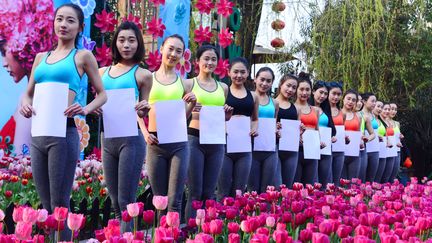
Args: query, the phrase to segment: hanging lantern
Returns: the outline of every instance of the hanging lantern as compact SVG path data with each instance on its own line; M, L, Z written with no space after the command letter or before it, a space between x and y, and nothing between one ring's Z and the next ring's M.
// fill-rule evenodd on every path
M284 40L278 37L274 39L271 42L271 46L275 48L280 48L284 46L285 45Z
M271 23L272 30L273 29L277 31L281 31L280 30L284 29L285 25L284 21L283 21L279 19L275 20Z
M286 6L283 2L279 1L275 2L274 2L272 6L272 9L273 11L278 13L284 11L286 7Z

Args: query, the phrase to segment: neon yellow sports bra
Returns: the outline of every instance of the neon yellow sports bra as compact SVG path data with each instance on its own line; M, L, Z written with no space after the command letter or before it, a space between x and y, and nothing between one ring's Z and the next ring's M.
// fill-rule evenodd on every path
M177 78L173 83L169 84L166 85L159 82L156 78L155 74L154 72L152 76L153 78L152 87L149 96L149 104L153 104L158 101L173 100L177 100L182 99L182 98L184 94L184 89L183 84L179 76L177 76Z
M224 106L225 102L225 94L223 89L221 85L218 81L214 81L216 82L216 89L213 91L208 91L204 89L200 86L197 78L194 78L193 81L194 82L193 86L192 91L195 95L197 99L197 102L204 106Z

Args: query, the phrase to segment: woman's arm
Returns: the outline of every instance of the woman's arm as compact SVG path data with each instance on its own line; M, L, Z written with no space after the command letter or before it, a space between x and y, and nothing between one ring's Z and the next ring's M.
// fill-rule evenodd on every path
M34 71L41 61L44 54L46 53L38 53L35 58L32 68L28 83L27 88L22 97L19 111L24 117L29 118L36 113L32 106L32 101L34 93L35 84L34 75Z

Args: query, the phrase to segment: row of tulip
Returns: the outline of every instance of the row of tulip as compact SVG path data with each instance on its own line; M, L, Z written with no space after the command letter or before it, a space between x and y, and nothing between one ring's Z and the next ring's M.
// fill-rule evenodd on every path
M396 180L392 184L364 183L357 179L349 180L342 179L340 188L330 184L324 189L318 184L304 186L296 182L293 189L269 187L266 192L259 194L254 192L239 194L234 198L228 197L220 202L212 200L193 202L193 208L197 211L196 218L189 219L184 226L180 227L180 215L176 212L169 212L158 218L166 209L168 198L163 196L154 196L152 203L156 210L144 210L144 203L134 203L129 205L122 215L122 221L134 223L133 231L121 233L119 220L111 219L106 227L95 231L95 236L87 242L182 242L195 243L228 242L232 243L241 242L347 242L432 242L432 194L432 181L423 180L420 184L416 178L412 178L406 187ZM28 242L39 242L53 231L61 230L65 223L77 235L85 220L84 216L71 213L67 214L67 209L57 208L51 216L45 211L19 206L14 211L13 218L17 225L14 234L0 234L0 242L14 242L19 239ZM144 228L139 228L137 222L139 217L144 223ZM39 233L44 232L45 236Z

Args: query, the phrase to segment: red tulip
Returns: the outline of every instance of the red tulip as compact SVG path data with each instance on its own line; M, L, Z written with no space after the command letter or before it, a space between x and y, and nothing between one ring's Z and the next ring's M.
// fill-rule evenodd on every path
M348 237L352 230L351 226L343 225L339 225L339 226L336 232L339 237L340 238L344 238Z
M238 233L239 229L240 231L240 227L237 223L233 222L229 222L227 226L229 234L230 233Z
M44 243L45 241L45 236L43 235L36 234L38 235L34 235L32 242L35 243Z
M301 225L305 223L307 219L305 215L306 214L301 213L297 213L295 216L295 221L292 223L295 223L296 227L297 226Z
M226 217L228 220L232 220L233 219L237 216L238 212L238 210L233 207L229 207L228 209L227 207L225 214L226 212Z
M188 227L193 228L197 227L197 224L196 219L192 218L189 218L187 225Z
M292 214L289 212L284 212L282 215L282 222L286 223L290 223L292 220Z
M294 214L295 212L295 214L300 212L303 211L303 202L299 201L293 201L291 205L291 209Z
M129 214L127 210L124 210L122 213L122 221L126 222L130 222L132 219L132 218Z
M329 237L325 234L315 232L315 233L312 234L312 243L330 243L330 241Z
M239 234L235 233L230 233L228 236L228 243L240 243L240 238Z
M66 220L68 213L68 208L62 207L56 207L54 210L54 216L56 220L61 222Z
M155 229L154 242L157 243L169 243L174 242L174 238L171 233L171 230L167 228L159 227Z
M297 191L301 191L299 190L303 189L303 184L298 182L295 182L293 185L293 190Z
M192 202L192 208L195 210L201 209L203 205L203 202L202 201L194 200Z
M152 210L145 210L147 211L143 211L143 219L144 223L151 225L152 225L154 220L155 214L156 213Z

